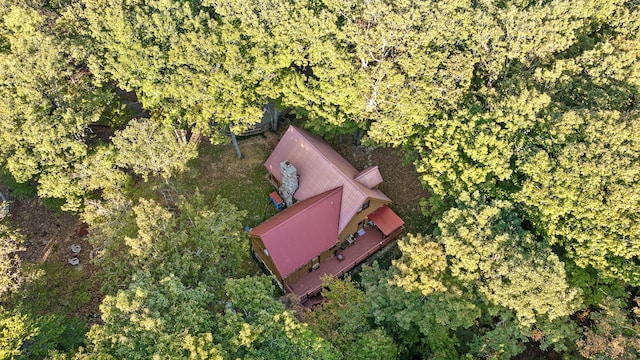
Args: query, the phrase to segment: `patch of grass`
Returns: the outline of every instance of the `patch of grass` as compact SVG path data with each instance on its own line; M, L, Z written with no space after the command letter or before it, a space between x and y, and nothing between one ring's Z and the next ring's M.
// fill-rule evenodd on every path
M240 209L247 211L247 224L251 227L255 226L266 220L264 213L273 207L269 201L268 194L274 190L271 185L266 179L266 169L261 169L252 169L248 173L247 181L242 184L230 182L223 183L218 190L218 194L228 199Z
M36 187L28 182L22 183L17 182L14 177L10 174L6 168L0 166L0 184L4 184L9 188L11 192L11 196L20 199L33 198L36 194Z
M64 315L69 316L73 316L77 310L89 302L90 298L91 284L86 276L81 269L69 267L67 264L55 263L44 263L24 269L30 273L39 273L36 279L26 285L24 290L16 295L24 294L21 302L28 304L31 312L40 314L49 313Z
M65 200L60 198L42 198L42 202L45 207L51 210L54 210L58 212L62 212L61 207L65 204Z
M223 158L223 153L227 152L233 146L230 144L224 144L214 145L207 141L208 140L203 140L200 145L199 150L199 158L192 161L194 162L211 161L219 161Z
M268 194L274 190L266 177L267 172L263 164L272 150L265 140L259 137L255 137L239 142L244 155L244 159L238 159L231 144L215 145L203 142L200 147L200 157L189 162L189 170L170 181L177 195L188 196L197 188L212 204L218 194L227 199L240 209L246 211L247 215L245 224L251 227L255 226L262 222L268 201Z

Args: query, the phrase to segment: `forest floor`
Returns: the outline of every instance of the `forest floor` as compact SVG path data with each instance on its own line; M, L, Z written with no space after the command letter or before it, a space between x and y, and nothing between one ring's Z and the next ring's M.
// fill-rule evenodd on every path
M406 233L424 233L429 224L428 220L422 213L422 203L429 198L429 193L423 189L414 165L404 161L404 155L399 148L376 148L354 145L350 142L339 143L335 141L329 141L339 153L360 171L368 167L377 165L384 181L379 185L379 189L389 197L393 202L391 206L405 222Z
M98 307L102 300L99 277L99 268L91 262L92 248L86 237L87 229L78 216L46 207L40 197L21 199L11 199L11 222L19 229L25 240L24 244L25 250L20 255L24 267L28 267L41 274L27 281L24 302L28 304L34 312L42 314L49 313L62 314L84 320L91 324L100 320ZM70 245L79 245L81 249L77 255L80 265L72 266L68 261L75 256Z

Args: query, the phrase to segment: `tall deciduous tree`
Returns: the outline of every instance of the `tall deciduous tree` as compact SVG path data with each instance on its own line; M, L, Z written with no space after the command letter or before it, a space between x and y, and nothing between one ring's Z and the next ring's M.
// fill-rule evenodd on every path
M233 358L274 360L310 358L323 359L341 359L340 355L328 342L314 334L307 325L299 322L292 313L284 309L284 305L273 297L274 286L268 277L258 277L229 280L225 287L229 305L224 315L219 317L219 335L218 339L224 350Z
M128 283L135 272L142 270L147 272L159 280L171 274L176 275L185 286L195 286L199 284L205 284L209 290L220 295L226 278L245 275L246 263L248 259L248 243L241 223L244 213L226 200L218 197L212 205L206 205L201 194L197 191L192 197L180 199L178 206L179 216L170 212L153 200L140 199L138 204L132 207L130 202L123 198L117 196L101 203L93 202L89 208L91 216L86 219L93 222L94 230L90 239L94 245L101 250L98 256L98 262L106 269L107 278L104 285L111 288Z
M327 1L320 3L309 1L299 1L294 3L249 1L239 4L235 1L216 1L216 11L220 16L221 23L246 36L243 49L252 49L251 57L262 68L270 81L258 89L266 96L278 98L282 104L292 107L309 119L307 126L313 127L316 132L327 135L346 133L369 128L369 136L377 142L396 145L404 144L422 126L428 116L441 116L442 110L437 105L449 106L457 104L464 94L473 70L472 56L446 44L462 41L468 32L468 25L462 21L470 8L468 4L443 4L432 2L386 1L365 2Z
M83 208L85 201L93 195L98 193L105 197L109 197L113 193L119 193L131 179L122 169L117 167L117 152L112 144L101 144L96 146L82 159L72 164L63 173L50 173L42 174L40 178L39 192L51 197L64 199L63 210L77 211Z
M54 29L56 19L47 17L26 5L12 5L2 10L0 20L0 95L3 100L0 107L0 160L20 183L34 178L42 185L39 190L41 196L58 196L56 181L65 181L73 171L73 166L87 155L87 147L83 140L85 127L89 124L100 120L114 98L111 92L95 86L87 69L77 62L70 48Z
M340 94L337 98L341 103L329 104L344 109L346 119L359 122L358 126L369 130L367 135L378 144L402 145L432 118L439 118L459 102L469 86L474 64L470 53L462 52L459 46L469 34L468 14L471 9L468 2L422 2L381 0L366 2L331 1L327 6L333 13L338 15L339 27L336 37L336 47L347 56L339 68L330 63L320 65L319 69L326 77L320 81L331 85L313 84L318 98L333 92ZM330 82L324 79L337 79ZM327 122L334 123L330 117Z
M223 131L230 123L238 133L261 120L262 107L267 101L254 90L264 78L261 64L253 63L253 55L260 54L253 49L244 47L243 34L235 31L228 33L220 32L216 19L218 10L206 2L199 3L179 0L113 0L107 1L85 0L68 14L68 21L73 30L91 39L86 45L93 49L89 58L89 68L101 79L117 83L119 87L129 91L134 90L145 108L153 113L155 117L171 126L189 127L195 126L206 135L212 135L212 141L220 140Z
M551 320L568 316L577 310L580 303L578 290L570 287L567 282L563 264L548 246L536 241L531 233L521 228L521 220L516 215L512 204L504 201L492 201L487 203L476 195L464 195L460 200L458 207L450 209L439 223L436 239L443 244L450 263L449 267L453 277L473 284L488 302L513 310L519 323L525 329L537 323L539 318L545 317Z
M179 216L173 214L152 200L140 199L137 206L117 195L101 202L93 201L87 207L85 219L93 224L91 242L102 250L97 259L110 276L105 282L105 290L115 294L106 296L101 306L104 324L93 327L89 333L90 347L78 355L81 359L107 356L133 358L155 357L217 359L227 358L226 351L219 342L217 311L221 309L225 282L231 278L245 275L248 250L240 220L245 215L225 200L218 197L212 207L205 205L203 196L197 192L190 199L181 199L178 205ZM114 291L124 285L128 289Z
M145 118L132 120L125 129L117 132L112 141L117 150L116 165L126 168L130 168L136 173L147 180L150 175L158 176L166 180L176 173L185 170L187 162L197 156L197 142L182 142L176 137L172 128Z
M576 264L597 269L602 277L613 280L622 279L634 285L640 284L640 271L636 262L640 254L640 224L635 220L640 214L637 206L640 202L640 117L637 111L624 113L610 111L594 112L586 111L568 112L549 122L554 135L539 138L539 145L528 147L528 156L522 158L520 169L526 176L522 189L516 196L524 203L539 232L548 237L551 243L561 245Z
M398 271L392 267L389 271L380 270L375 263L372 268L365 268L362 273L362 283L370 303L375 323L381 325L392 335L400 350L400 358L427 357L437 359L452 359L461 357L459 331L472 328L482 313L480 308L476 302L476 294L453 282L449 283L447 291L434 292L427 296L423 295L420 291L408 291L394 284Z
M273 1L262 2L258 1L210 0L205 2L213 7L217 16L217 28L223 41L219 44L230 54L223 66L235 66L234 76L243 82L244 91L257 93L263 99L279 100L283 105L294 107L301 113L315 119L328 117L340 120L330 122L327 126L343 125L344 111L336 107L335 99L343 99L354 94L347 90L352 79L347 76L349 68L345 68L344 53L335 47L336 32L339 14L329 11L325 5L308 1L289 2ZM344 76L336 77L321 70L319 64L326 64L341 70ZM332 92L334 80L343 87L340 93ZM311 87L326 87L324 92L317 92ZM348 102L340 100L340 105L349 106Z
M215 328L214 316L207 307L213 302L213 294L207 291L206 286L187 287L176 276L170 275L158 281L148 273L140 271L128 289L119 291L116 295L107 295L100 306L104 324L93 326L88 335L90 343L85 357L110 355L115 358L144 359L155 358L178 358L223 359L223 353L214 340L212 333Z
M384 330L372 326L371 307L366 295L362 290L358 289L350 279L340 280L327 276L323 280L323 302L312 310L305 311L303 319L310 327L324 338L329 341L341 351L345 359L395 359L398 355L398 350L391 337L385 334Z

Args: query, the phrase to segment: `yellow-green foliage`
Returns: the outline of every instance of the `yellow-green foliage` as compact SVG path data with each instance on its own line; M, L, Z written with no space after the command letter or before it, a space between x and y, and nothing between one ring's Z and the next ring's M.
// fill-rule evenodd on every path
M0 96L3 100L0 107L0 162L6 162L6 167L18 182L25 182L35 177L42 186L39 190L41 195L51 197L63 197L60 188L70 186L69 198L73 198L83 192L71 184L70 176L74 171L73 166L87 155L87 148L83 141L85 126L99 120L106 110L106 105L113 100L112 94L93 85L90 75L77 66L68 46L50 27L54 20L26 6L6 6L0 18L0 43L6 46L0 46Z
M22 345L36 334L29 328L26 316L16 312L9 311L2 307L0 307L0 359L14 359L22 354Z
M89 67L101 80L117 82L122 89L135 90L144 107L167 124L177 124L187 127L195 126L207 135L215 136L212 140L221 141L220 134L216 131L211 132L211 125L216 130L223 130L230 124L235 126L238 133L259 121L262 115L262 106L268 101L253 90L263 80L261 63L255 63L253 55L260 55L243 46L244 35L235 28L226 29L209 16L217 10L204 3L196 5L186 2L167 0L144 1L140 0L85 0L82 5L67 13L69 23L77 27L76 32L93 40L86 45L96 50L89 56Z
M394 261L393 265L398 269L399 273L395 275L391 283L408 291L419 291L425 296L435 292L443 292L448 290L441 280L442 274L447 269L447 260L442 245L432 241L424 236L409 234L403 239L399 240L398 245L404 256L398 261Z
M568 316L578 309L580 303L579 290L571 288L567 282L563 264L548 246L536 241L530 232L523 230L511 204L504 201L496 201L486 202L476 194L471 195L464 194L461 198L458 206L446 212L438 225L439 232L435 239L444 245L450 264L450 270L453 277L466 282L471 282L490 303L512 309L515 313L521 327L528 328L536 323L541 316L551 320Z
M197 156L197 144L193 142L183 143L176 138L173 129L149 119L137 119L129 122L126 128L116 133L113 139L113 143L117 150L116 163L119 167L129 168L147 180L150 175L161 177L166 180L176 173L185 170L187 162Z
M540 145L529 149L528 156L522 160L521 169L527 176L521 191L515 196L529 208L538 230L550 238L551 243L562 245L577 264L583 267L592 266L605 277L624 280L636 285L640 280L640 272L633 260L640 256L640 225L637 221L640 198L640 153L636 150L640 142L640 119L637 112L622 114L618 112L606 111L599 112L582 111L566 113L548 123L552 130L551 135L539 138Z

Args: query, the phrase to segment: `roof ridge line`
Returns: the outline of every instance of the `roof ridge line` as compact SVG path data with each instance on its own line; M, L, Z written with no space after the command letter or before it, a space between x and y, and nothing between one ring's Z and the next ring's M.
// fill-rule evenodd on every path
M339 189L341 190L344 187L341 185L337 187L330 190L328 190L323 193L319 194L307 199L300 201L306 201L312 199L317 196L324 195L315 200L313 204L308 205L306 208L299 211L297 213L295 216L302 214L308 210L321 201L324 200L333 194L333 192ZM286 222L282 222L262 234L265 235L276 229ZM339 227L341 210L338 208L338 229ZM342 190L340 193L340 200L342 203ZM293 206L285 209L289 209L293 207ZM278 213L277 215L282 213Z
M357 183L355 179L351 179L340 169L335 165L333 161L329 160L317 147L304 136L303 137L308 144L315 149L317 154L318 154L328 162L332 167L336 169L341 176L348 180L353 184ZM366 194L361 188L357 185L353 187L355 187L360 194L365 195L368 199L368 194ZM305 131L302 129L300 129L290 124L290 127L298 131L299 134L304 135L301 131ZM344 157L338 153L339 156L344 159ZM352 165L357 172L359 170ZM334 151L336 149L330 148ZM309 135L313 135L310 132ZM322 139L323 140L326 142L326 140Z

